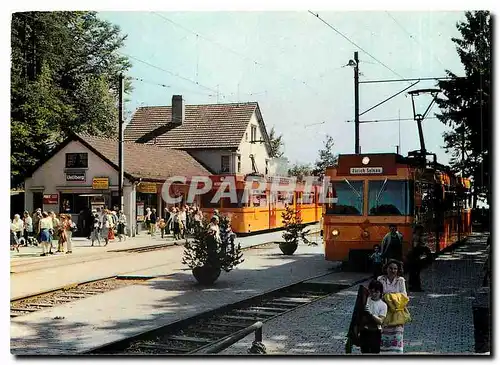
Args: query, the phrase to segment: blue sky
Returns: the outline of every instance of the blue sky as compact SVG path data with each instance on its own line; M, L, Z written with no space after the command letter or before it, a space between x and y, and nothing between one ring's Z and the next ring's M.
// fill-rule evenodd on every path
M354 149L354 124L345 122L353 119L354 103L353 69L345 66L355 51L359 51L361 80L372 80L445 76L445 68L463 76L463 69L451 38L460 36L455 24L465 18L462 11L448 12L366 12L317 11L321 17L364 50L359 49L306 11L288 12L101 12L99 17L118 25L128 37L122 52L163 69L159 70L134 59L128 75L148 82L133 81L134 90L126 107L129 116L140 105L170 105L172 94L182 94L187 104L258 101L268 130L273 127L284 136L286 156L293 162L314 162L327 134L334 136L334 153L352 153ZM360 141L363 152L394 152L401 133L402 153L419 148L417 128L414 121L361 124ZM412 118L411 98L404 93L363 116L361 120ZM404 83L365 84L360 86L360 113L409 85ZM439 162L448 163L448 157L441 147L443 143L442 134L447 128L436 119L429 119L423 122L427 149L437 153ZM413 88L434 88L434 82L421 82ZM417 106L425 108L430 99L424 96ZM153 83L163 84L170 87L160 87Z

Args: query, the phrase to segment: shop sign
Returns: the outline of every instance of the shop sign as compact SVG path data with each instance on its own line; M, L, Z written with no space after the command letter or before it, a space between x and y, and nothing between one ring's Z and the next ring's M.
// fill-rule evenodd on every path
M365 174L382 174L383 172L383 168L381 167L360 167L358 168L350 168L350 174L362 175Z
M136 220L140 222L144 221L144 202L137 202L136 205L136 214L137 218Z
M109 187L109 178L107 177L94 177L93 180L92 184L92 188L98 190L107 190Z
M138 185L137 190L138 192L143 193L156 194L157 192L157 188L156 183L142 182Z
M58 204L58 200L59 194L44 194L43 197L43 204Z
M74 172L70 173L66 173L66 181L83 182L87 181L86 180L86 173L84 172Z

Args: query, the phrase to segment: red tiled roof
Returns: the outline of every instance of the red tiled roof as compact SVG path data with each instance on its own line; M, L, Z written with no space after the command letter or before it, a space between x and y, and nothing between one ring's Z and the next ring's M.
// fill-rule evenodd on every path
M128 142L124 142L124 172L136 178L163 180L173 176L183 176L187 177L196 176L209 176L211 173L185 151L155 146ZM76 136L84 141L112 163L118 166L118 140L81 134Z
M153 144L153 135L156 136L156 145L171 148L193 149L202 148L238 148L249 123L252 115L258 107L258 103L254 102L223 104L185 105L185 121L180 125L171 125L171 106L140 107L134 114L131 121L125 129L125 140L133 142L140 141L144 143ZM146 141L140 139L149 133Z

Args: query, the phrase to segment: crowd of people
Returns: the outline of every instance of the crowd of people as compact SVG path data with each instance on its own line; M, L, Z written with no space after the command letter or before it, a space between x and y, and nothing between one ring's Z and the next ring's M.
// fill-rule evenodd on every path
M115 207L114 209L97 208L86 211L82 210L78 216L76 225L72 220L70 214L62 213L58 215L53 212L43 212L39 207L31 214L25 210L22 218L17 213L11 221L11 250L19 251L19 247L28 246L38 246L42 248L42 256L58 253L72 253L72 237L74 233L91 240L91 246L104 244L104 247L117 238L120 242L126 240L127 234L127 218L124 212ZM146 208L144 224L148 234L154 238L159 230L162 239L167 235L172 234L175 240L186 239L189 234L193 234L196 227L202 225L203 215L201 209L195 206L183 205L185 206L165 208L162 215L158 214L155 208ZM218 211L214 209L214 216L219 216Z
M155 208L146 208L145 223L148 232L153 238L155 235L159 229L163 239L167 234L172 234L175 240L185 239L189 234L193 234L196 226L202 226L203 216L201 209L195 206L183 205L185 206L165 208L162 216L157 213ZM214 214L218 215L218 211L215 209Z
M22 220L20 215L16 214L10 224L10 249L19 252L19 247L26 246L41 246L42 250L41 256L45 256L56 253L63 253L72 254L72 235L76 230L76 226L72 220L71 215L62 213L57 215L52 211L47 212L37 208L31 215L27 210L23 214Z

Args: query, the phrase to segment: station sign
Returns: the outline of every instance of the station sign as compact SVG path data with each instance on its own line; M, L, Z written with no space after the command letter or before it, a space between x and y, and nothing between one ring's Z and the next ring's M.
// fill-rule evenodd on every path
M350 168L350 174L355 175L359 175L378 174L382 174L383 172L383 168L381 167L359 167L355 168Z
M92 185L92 189L99 190L107 190L109 187L109 178L107 177L94 177L93 180Z
M66 173L66 181L81 182L85 182L86 180L86 173L84 172L73 172L69 173Z
M43 204L58 204L58 202L59 194L44 194L43 197Z
M143 193L156 194L157 192L157 187L156 183L144 182L140 182L142 183L138 184L137 189L138 192Z

